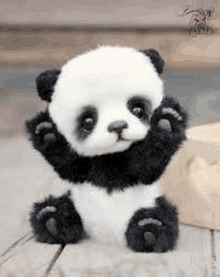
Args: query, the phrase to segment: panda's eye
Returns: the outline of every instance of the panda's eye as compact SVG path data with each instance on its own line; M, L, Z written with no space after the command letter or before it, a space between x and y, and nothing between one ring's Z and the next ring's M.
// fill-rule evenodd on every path
M138 106L135 106L133 107L131 113L132 111L132 114L139 118L142 118L144 115L144 109Z
M86 139L93 131L97 123L98 119L98 110L93 106L86 106L81 109L81 112L79 116L76 120L76 127L75 131L77 138L77 139L82 141Z
M94 118L90 117L87 117L83 119L81 126L83 130L87 132L91 132L94 126L95 122Z
M131 113L142 121L147 122L149 121L150 114L152 113L151 104L150 100L147 99L143 97L139 96L134 96L128 100L127 105L128 108Z

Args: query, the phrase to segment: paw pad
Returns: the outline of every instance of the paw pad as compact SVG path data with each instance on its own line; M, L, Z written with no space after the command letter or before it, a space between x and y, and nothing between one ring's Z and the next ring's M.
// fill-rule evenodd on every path
M183 120L182 116L175 110L173 108L169 107L167 109L166 107L162 109L162 114L165 115L171 115L175 120L179 121L179 122ZM171 133L172 131L172 127L170 122L171 121L165 118L162 118L158 123L158 125L160 128L165 130Z
M171 123L166 119L162 119L158 122L158 126L162 129L164 129L168 131L168 132L172 132L172 130Z
M53 213L57 212L57 208L53 206L47 206L41 210L37 215L37 220L40 220L43 216L45 214L49 212Z
M182 116L180 116L178 112L171 108L163 108L162 111L163 114L170 114L174 117L179 121L182 121Z
M51 143L56 141L56 138L54 134L52 133L48 133L50 134L46 134L44 137L44 143L47 144Z
M138 226L140 226L140 227L145 225L148 224L154 224L160 227L162 226L162 222L156 219L150 218L146 218L142 219L142 220L138 222Z
M53 125L52 123L48 122L43 122L41 123L36 127L35 134L39 134L42 129L52 129Z
M144 235L145 242L146 246L150 248L155 246L156 242L156 238L154 234L150 232L145 232Z
M46 222L46 228L51 235L56 237L57 235L58 237L59 232L57 228L57 221L53 218L49 218Z

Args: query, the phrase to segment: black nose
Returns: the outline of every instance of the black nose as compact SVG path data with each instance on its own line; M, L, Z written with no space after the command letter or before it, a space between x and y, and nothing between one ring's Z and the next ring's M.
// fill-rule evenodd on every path
M108 127L108 131L111 132L115 132L119 134L121 134L122 130L129 127L128 126L128 125L126 121L116 121L111 123L110 123Z

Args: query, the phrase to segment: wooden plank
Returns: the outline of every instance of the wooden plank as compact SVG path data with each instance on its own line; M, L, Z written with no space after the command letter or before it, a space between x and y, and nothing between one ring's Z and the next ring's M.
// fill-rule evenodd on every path
M6 262L19 252L20 247L21 248L27 243L31 240L34 239L34 236L31 231L22 235L19 233L18 239L12 241L11 239L3 238L1 241L4 239L8 243L7 246L2 248L0 254L0 266Z
M53 245L38 243L31 239L25 243L18 242L18 244L7 251L1 256L0 263L0 276L4 277L13 276L20 277L27 276L40 277L45 276L45 277L49 275L51 270L55 266L57 258L59 257L62 251L61 246L57 245ZM22 240L25 242L26 238Z
M213 231L213 254L214 262L215 262L213 266L214 266L215 273L216 274L212 276L219 277L220 277L220 232L218 231Z
M182 252L189 253L191 254L194 261L191 265L194 270L196 264L201 273L201 275L197 275L198 273L195 269L195 273L194 271L195 276L213 276L212 261L213 260L212 255L212 244L211 231L208 229L190 226L188 225L181 224L180 233L180 238L179 243L177 249Z
M13 274L16 276L26 276L29 274L35 274L32 276L81 276L85 277L94 276L161 276L169 277L183 276L212 276L211 234L209 230L181 225L179 242L175 251L163 254L147 253L135 253L125 248L112 245L104 245L86 241L77 245L70 245L66 246L63 252L59 245L50 245L37 243L31 240L26 243L20 243L5 254L10 258L5 261L1 258L0 276L9 276ZM216 237L216 239L220 237L219 232Z
M11 273L17 276L27 276L27 274L35 274L32 276L81 276L85 277L94 276L165 276L200 276L212 276L211 234L209 230L181 225L179 242L175 251L163 254L158 254L134 253L127 249L112 245L104 245L91 242L86 242L76 245L67 245L63 251L58 245L50 245L37 243L31 240L24 244L20 243L7 253L9 259L5 261L0 260L0 276L10 276ZM220 234L216 232L216 240L220 238ZM217 250L216 255L220 253L220 247L218 252ZM220 246L220 241L218 245L218 240L216 245Z
M188 225L183 224L182 223L180 227L179 242L176 249L181 250L188 251L199 252L205 257L203 258L207 258L211 257L211 232L209 229L196 227Z
M200 277L204 276L208 277L212 275L211 235L209 230L181 225L180 232L180 239L176 250L172 252L158 254L152 253L135 253L125 248L111 245L103 245L90 242L85 242L79 245L70 245L66 247L56 264L63 276L81 276L85 277L96 276L153 276L174 277L179 276L183 277L185 276Z

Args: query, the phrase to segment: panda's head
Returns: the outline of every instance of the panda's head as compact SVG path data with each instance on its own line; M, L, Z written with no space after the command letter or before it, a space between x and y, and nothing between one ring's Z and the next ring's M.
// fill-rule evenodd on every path
M57 126L58 130L63 134L73 149L79 154L83 156L93 156L107 154L117 152L121 152L128 149L132 143L143 140L145 138L150 127L150 119L153 112L161 103L163 96L163 83L159 75L162 74L164 63L156 50L148 50L140 51L130 48L103 46L72 59L59 71L57 70L46 71L39 76L37 80L37 89L41 98L49 102L49 112L52 119Z

